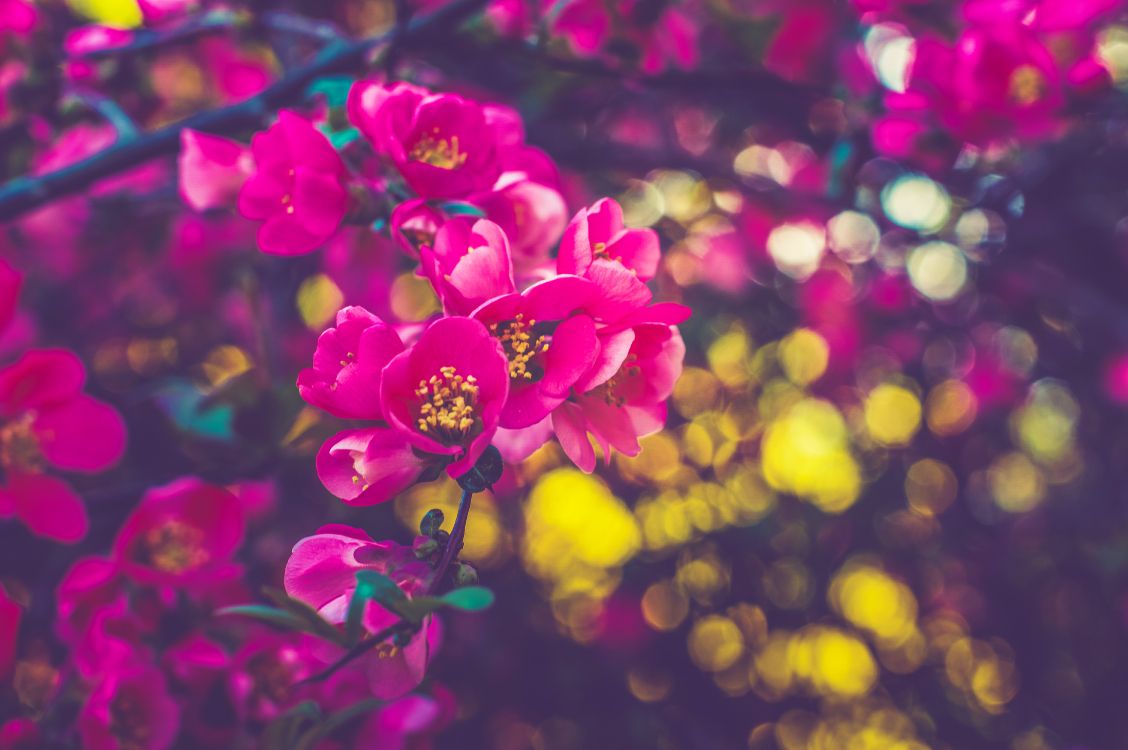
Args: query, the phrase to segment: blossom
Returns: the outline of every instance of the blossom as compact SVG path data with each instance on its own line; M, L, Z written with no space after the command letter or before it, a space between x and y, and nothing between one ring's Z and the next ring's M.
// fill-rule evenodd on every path
M255 168L251 150L235 141L187 129L181 132L181 146L178 159L180 193L186 204L197 211L235 205L242 187Z
M468 196L467 201L485 211L488 218L499 226L510 242L509 253L515 274L519 277L535 276L548 261L550 251L567 224L567 207L558 189L528 176L525 172L504 172L490 190Z
M578 311L599 292L591 281L572 275L560 275L533 285L523 292L499 296L486 302L473 312L472 317L486 324L490 332L500 343L507 358L510 383L508 396L499 421L501 427L509 429L528 427L540 421L565 400L574 384L594 363L599 351L595 322L591 317Z
M605 460L609 460L612 448L628 456L636 456L640 450L638 439L661 429L665 421L667 400L682 369L685 346L676 327L666 322L643 321L622 329L609 328L602 331L600 353L596 362L575 385L573 396L551 413L552 428L565 453L582 470L589 473L595 468L595 454L587 435L591 434L599 445ZM669 308L662 313L678 312Z
M223 568L241 542L244 522L238 500L224 488L208 484L194 477L186 477L148 491L120 529L113 546L114 559L124 573L138 582L159 585L204 585L216 571Z
M232 659L228 679L228 689L237 713L242 720L269 721L295 703L301 692L295 684L319 671L320 663L311 656L316 642L303 634L259 632L246 639Z
M412 199L398 204L393 210L389 219L389 228L394 241L410 256L417 259L421 246L432 244L436 233L447 219L443 211L423 199Z
M444 224L435 235L433 245L421 247L421 264L423 272L430 281L448 314L464 315L492 297L515 291L508 239L503 231L494 223L484 219L471 223L464 219L452 219Z
M164 676L160 670L148 664L138 664L109 673L93 690L82 709L78 719L78 728L84 747L90 750L164 750L172 745L179 727L179 708L169 693Z
M23 36L29 34L34 28L38 19L38 13L35 5L27 0L0 0L0 33L5 32Z
M239 192L238 209L245 218L264 222L258 230L258 243L264 252L275 254L300 254L314 250L334 234L348 210L348 194L342 182L345 175L345 166L332 145L309 121L288 110L281 110L276 124L254 136L251 147L256 168Z
M85 557L78 560L69 568L56 588L56 632L63 641L75 642L88 627L96 612L106 607L122 596L122 583L116 564L111 560L98 557Z
M588 310L598 317L613 320L647 304L652 296L644 283L655 275L660 257L660 248L656 233L650 229L631 229L625 227L621 206L611 199L602 199L591 206L578 212L564 232L557 261L557 273L574 274L590 279L602 292Z
M444 713L443 707L438 700L422 695L410 694L392 701L371 714L358 732L357 745L368 750L401 750L406 747L415 747L412 738L426 732L436 732L449 718Z
M451 458L447 471L454 478L469 470L488 445L496 429L508 394L509 365L501 346L482 322L462 317L446 317L432 323L413 346L395 357L384 370L381 385L381 400L385 418L418 451Z
M120 415L112 407L82 393L85 373L82 363L73 353L63 350L34 350L26 353L13 364L0 370L0 469L4 478L0 490L0 518L16 514L35 534L68 543L81 539L87 531L88 521L83 502L68 483L44 472L49 467L84 473L98 472L116 463L124 451L125 427Z
M350 120L367 138L377 153L387 157L395 166L409 186L423 198L456 198L491 187L501 171L498 154L497 134L487 121L482 105L454 94L430 92L420 87L400 83L389 86L369 81L355 83L349 95L348 108Z
M313 357L313 367L305 369L298 375L297 386L302 398L311 404L339 417L353 419L382 419L379 397L380 374L387 363L405 348L394 328L360 306L350 306L340 310L336 317L336 327L329 328L320 335Z
M335 496L352 505L371 505L387 501L417 482L428 466L428 462L416 454L400 433L388 428L375 427L339 432L323 444L316 458L316 470L324 486Z
M389 541L377 542L362 530L344 526L329 526L297 543L287 563L284 579L287 594L312 606L331 623L343 624L357 584L356 573L362 570L372 570L388 576L409 596L424 592L433 574L432 566L415 558L411 549ZM426 620L422 632L415 634L407 644L401 647L389 641L376 647L363 665L370 681L370 689L377 698L391 699L404 694L419 684L429 661L437 649L440 633L437 619L431 617ZM370 602L366 608L363 622L368 633L379 633L399 621L399 617L375 602Z
M22 612L22 608L13 600L9 597L2 584L0 584L0 678L6 676L14 660Z

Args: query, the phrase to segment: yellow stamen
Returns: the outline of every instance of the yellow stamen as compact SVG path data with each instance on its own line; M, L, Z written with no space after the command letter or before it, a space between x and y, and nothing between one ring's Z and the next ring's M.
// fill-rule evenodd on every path
M531 361L539 354L546 352L549 347L545 336L534 336L531 332L536 323L534 319L525 321L522 314L518 314L514 319L506 322L490 324L490 331L501 343L509 364L509 374L512 379L532 380L535 374L529 370Z
M0 468L9 469L35 470L43 467L44 461L39 444L39 439L33 430L35 412L28 411L0 426Z
M449 445L461 444L475 428L480 427L476 411L479 388L473 375L463 378L453 366L440 367L439 373L426 380L421 380L415 392L420 400L417 421L419 430L440 442Z
M137 544L137 552L140 560L159 570L171 573L179 573L199 567L208 561L210 553L203 547L204 535L200 528L175 520L169 520L159 527L152 528L142 534Z
M439 129L435 128L433 134L428 134L416 141L409 154L410 159L444 169L450 170L460 167L466 162L468 154L460 150L459 136L455 135L447 139L438 137Z

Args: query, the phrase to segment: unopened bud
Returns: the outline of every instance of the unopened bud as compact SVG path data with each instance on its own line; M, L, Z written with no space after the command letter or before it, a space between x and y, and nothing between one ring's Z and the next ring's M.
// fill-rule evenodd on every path
M474 585L478 583L479 577L476 569L469 565L464 563L460 563L455 570L454 578L457 585L462 586Z

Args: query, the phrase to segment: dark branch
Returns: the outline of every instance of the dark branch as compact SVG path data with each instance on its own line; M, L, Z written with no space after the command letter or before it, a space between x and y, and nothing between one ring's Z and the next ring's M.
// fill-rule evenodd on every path
M261 127L265 119L276 110L301 101L310 83L324 76L349 72L362 67L371 51L388 42L413 43L458 24L482 8L487 0L456 0L432 14L412 21L403 29L360 41L330 45L312 61L295 69L258 95L231 106L199 113L176 123L118 144L73 165L44 175L18 177L0 187L0 221L7 221L52 200L78 192L101 179L127 170L153 158L177 153L181 131L188 129L224 135Z

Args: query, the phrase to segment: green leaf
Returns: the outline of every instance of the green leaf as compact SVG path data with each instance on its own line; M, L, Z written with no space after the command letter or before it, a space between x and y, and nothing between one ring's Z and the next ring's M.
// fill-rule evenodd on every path
M334 76L317 79L307 88L307 95L311 97L317 95L323 95L329 107L340 107L346 104L349 91L355 79L345 76Z
M371 588L371 598L394 612L394 604L407 599L406 595L393 580L382 574L372 570L362 570L357 572L356 577L359 586L364 585Z
M227 607L219 610L215 614L222 616L232 615L249 617L284 630L295 631L305 631L305 623L290 613L279 609L262 605L243 605Z
M441 597L442 601L449 606L466 611L481 611L491 606L495 599L493 592L486 588L479 586L469 586L450 591Z
M433 537L441 528L444 521L444 514L442 510L436 508L428 511L421 520L419 529L422 536Z
M404 620L416 625L422 622L424 618L440 608L446 606L446 602L439 598L427 596L421 596L400 602L397 606L396 613Z
M268 587L263 589L263 595L275 604L302 622L303 626L301 630L342 646L346 645L345 634L335 626L324 619L313 608L301 601L291 598L283 591Z
M355 128L348 128L348 129L337 131L327 134L329 141L335 149L340 150L360 137L360 131Z
M263 745L271 750L293 750L304 725L322 720L322 712L315 701L304 701L297 704L271 721L266 727L263 733Z
M353 720L370 712L384 705L384 701L373 698L367 698L352 704L330 715L317 725L305 732L298 741L295 750L311 750L317 746L319 742L330 735L336 730Z
M443 212L449 215L456 216L472 216L480 218L485 217L485 212L478 207L468 203L458 201L442 202L439 206Z

